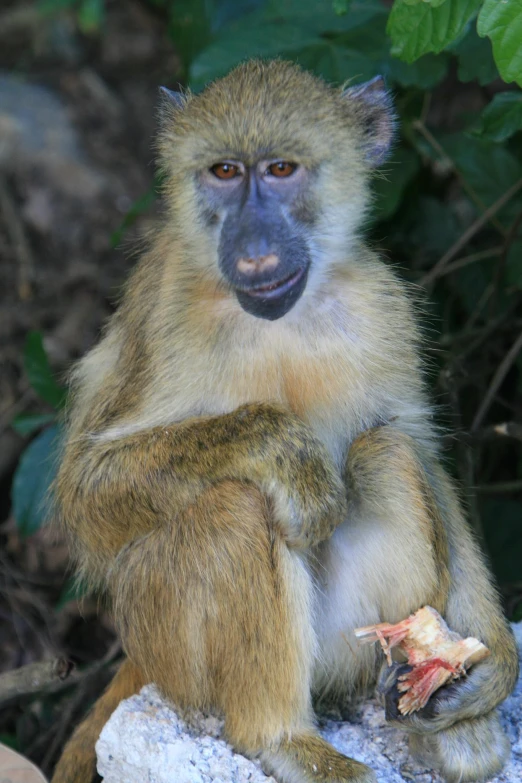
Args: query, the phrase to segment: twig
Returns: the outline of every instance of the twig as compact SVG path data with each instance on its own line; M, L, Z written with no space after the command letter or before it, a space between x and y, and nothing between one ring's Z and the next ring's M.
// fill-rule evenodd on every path
M4 222L19 262L18 287L18 292L20 299L25 300L30 299L32 295L32 282L34 271L34 261L30 245L27 239L22 220L14 201L11 196L5 178L0 177L0 208L3 212L5 217Z
M464 432L458 433L456 436L458 439L471 442L475 440L489 440L501 438L511 438L522 442L522 424L513 421L509 421L485 427L478 430L473 434Z
M441 158L445 159L458 179L461 185L471 199L481 211L487 210L484 203L462 175L454 161L425 125L421 118L412 122L412 128L421 133ZM488 218L502 236L506 236L506 229L493 215Z
M482 228L490 219L494 215L522 188L522 179L520 179L510 188L475 221L460 237L439 260L429 272L420 280L419 284L426 287L432 283L435 279L441 275L441 272L458 253Z
M86 672L84 677L78 685L76 692L70 700L62 715L54 737L44 757L41 765L43 770L48 772L52 761L56 753L61 746L67 733L70 728L70 724L73 717L78 708L84 700L88 689L93 678L97 676L103 668L113 660L121 652L121 645L119 640L115 640L101 660L92 665Z
M506 266L507 262L507 257L512 244L516 239L522 220L522 211L520 211L510 227L506 236L495 272L494 287L494 295L490 301L490 317L493 317L497 308L499 290Z
M522 492L522 480L517 480L475 486L475 490L477 494L505 494Z
M495 397L497 392L504 380L512 365L516 359L519 352L522 348L522 331L498 367L494 375L484 398L474 418L470 431L475 432L480 426Z
M73 664L63 657L28 665L0 675L0 704L8 701L13 698L40 692L50 685L57 681L62 682L68 678L73 669Z
M506 423L497 424L492 427L493 431L498 435L510 437L518 440L522 441L522 425L515 422L504 422Z
M434 280L452 273L457 270L479 261L486 260L490 258L494 258L502 255L503 251L503 246L499 246L477 252L463 257L447 265L445 268L440 270L433 278L431 282Z
M24 30L27 28L34 28L42 22L42 16L35 4L28 4L16 8L14 7L0 14L0 37L3 39L8 39L20 30Z

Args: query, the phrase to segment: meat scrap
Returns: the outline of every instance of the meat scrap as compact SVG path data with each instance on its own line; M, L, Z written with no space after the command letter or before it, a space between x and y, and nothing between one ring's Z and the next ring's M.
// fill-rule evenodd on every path
M446 623L436 610L429 606L425 606L406 619L396 624L382 623L355 629L354 633L359 642L363 644L379 641L386 656L389 665L392 664L391 649L396 648L406 654L408 664L412 667L411 671L399 676L397 686L399 691L403 693L398 702L399 711L403 715L407 715L424 707L433 693L444 684L455 680L464 675L471 666L489 656L490 650L477 639L472 637L464 639L449 629Z

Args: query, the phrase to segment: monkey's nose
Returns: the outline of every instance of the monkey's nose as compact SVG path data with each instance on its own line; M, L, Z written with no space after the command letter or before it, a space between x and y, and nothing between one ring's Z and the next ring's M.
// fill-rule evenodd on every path
M272 253L255 258L240 258L237 263L237 269L241 274L251 275L258 274L274 268L279 264L279 257L273 253Z

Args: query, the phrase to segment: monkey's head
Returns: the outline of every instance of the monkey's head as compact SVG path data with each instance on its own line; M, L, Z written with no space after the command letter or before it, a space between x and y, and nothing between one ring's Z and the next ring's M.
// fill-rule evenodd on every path
M190 263L228 289L248 314L274 321L288 313L305 292L308 296L317 290L329 269L346 261L369 200L369 177L371 170L383 161L392 141L394 120L391 102L381 77L354 87L336 89L291 63L280 61L248 61L208 87L199 95L182 95L163 89L164 103L159 141L160 157L173 227Z

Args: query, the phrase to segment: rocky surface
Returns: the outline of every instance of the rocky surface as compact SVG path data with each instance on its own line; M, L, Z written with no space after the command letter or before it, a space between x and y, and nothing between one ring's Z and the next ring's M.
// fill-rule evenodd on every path
M121 703L103 730L97 745L98 770L105 783L173 783L260 783L275 783L274 779L265 776L257 764L238 754L222 739L222 723L217 717L196 713L177 715L172 706L161 698L154 686L147 686L137 695ZM326 721L321 728L322 735L340 751L368 764L375 770L380 783L442 783L440 776L416 763L409 755L405 733L386 725L383 710L376 701L371 700L362 705L353 722L345 723ZM522 678L514 693L500 708L501 717L512 744L512 757L501 774L490 783L518 783L522 778ZM515 627L519 648L522 648L522 623Z

